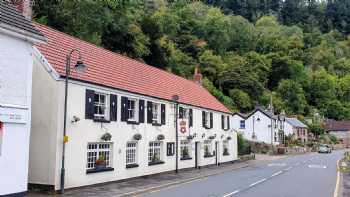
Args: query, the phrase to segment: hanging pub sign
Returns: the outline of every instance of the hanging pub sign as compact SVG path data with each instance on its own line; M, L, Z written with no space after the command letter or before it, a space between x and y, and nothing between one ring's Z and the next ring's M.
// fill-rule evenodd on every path
M186 133L187 129L186 130L187 124L187 122L183 120L181 121L180 122L180 132L182 133Z

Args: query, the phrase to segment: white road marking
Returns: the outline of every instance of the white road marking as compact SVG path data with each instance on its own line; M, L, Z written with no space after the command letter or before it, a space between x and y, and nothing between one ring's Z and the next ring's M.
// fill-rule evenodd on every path
M285 169L284 170L284 171L288 171L294 167L291 166Z
M270 176L272 177L276 176L282 173L282 171L278 171L280 172L277 172Z
M231 196L240 192L240 190L235 190L235 191L225 195L222 197L227 197Z
M338 197L339 184L340 178L339 164L340 160L338 160L337 163L337 177L335 189L333 195L333 197Z
M262 179L256 182L249 185L249 187L252 187L267 180L265 177L264 179Z
M272 163L268 164L269 167L276 166L286 166L286 163Z
M309 168L324 169L328 168L324 165L320 165L312 164L313 165L308 165Z

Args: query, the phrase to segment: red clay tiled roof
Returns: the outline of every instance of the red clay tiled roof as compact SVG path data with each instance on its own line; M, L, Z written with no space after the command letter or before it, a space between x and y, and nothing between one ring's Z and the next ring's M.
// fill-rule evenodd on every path
M171 100L173 95L179 95L179 102L199 107L206 108L223 112L230 113L230 111L203 87L191 81L170 73L118 54L96 46L43 25L35 24L36 28L47 37L49 43L36 46L48 61L61 76L65 76L65 67L66 55L72 49L79 48L83 56L84 62L87 66L87 71L83 74L72 71L71 78L81 80L111 87L132 92L168 100ZM76 55L72 60L76 60Z
M350 131L350 121L339 121L331 120L327 120L325 124L325 126L324 126L326 131Z

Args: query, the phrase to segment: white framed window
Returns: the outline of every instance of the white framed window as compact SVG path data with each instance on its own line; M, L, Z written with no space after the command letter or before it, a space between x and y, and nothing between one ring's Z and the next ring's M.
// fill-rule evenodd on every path
M229 141L228 140L224 140L223 143L223 153L224 157L225 155L229 155Z
M129 97L128 102L128 120L131 121L136 121L137 119L137 100L135 99L130 99Z
M245 129L245 120L240 120L240 129Z
M96 162L99 158L103 158L106 167L112 167L111 159L112 153L112 143L88 143L87 148L87 162L86 169L94 169L96 166Z
M161 107L159 106L162 106L158 103L153 103L152 106L152 122L155 123L160 123L161 119Z
M229 125L228 120L229 122L229 116L225 115L222 117L224 117L224 121L223 119L224 125L223 124L224 128L225 129L229 129Z
M153 142L149 142L148 160L150 163L159 162L160 162L162 158L161 159L162 151L162 142L160 141L151 141Z
M188 119L189 117L189 109L187 108L183 108L183 119Z
M101 119L108 120L109 118L109 98L108 100L109 95L101 93L95 92L94 99L94 118L97 119Z
M210 126L210 113L209 112L205 112L205 126L209 128Z
M212 156L212 151L211 140L205 140L203 144L204 144L204 157L208 157Z
M191 145L189 140L181 140L180 145L180 155L182 159L186 158L190 158L191 156Z
M137 162L137 142L127 142L126 147L126 165L137 164L138 160Z

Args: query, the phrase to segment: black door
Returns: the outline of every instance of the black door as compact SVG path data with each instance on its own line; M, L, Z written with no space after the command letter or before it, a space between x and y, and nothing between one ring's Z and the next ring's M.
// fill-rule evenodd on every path
M218 141L216 141L215 144L215 159L216 157L215 161L216 160L215 164L218 165Z
M200 167L198 165L198 156L199 142L195 142L195 168L196 168Z

